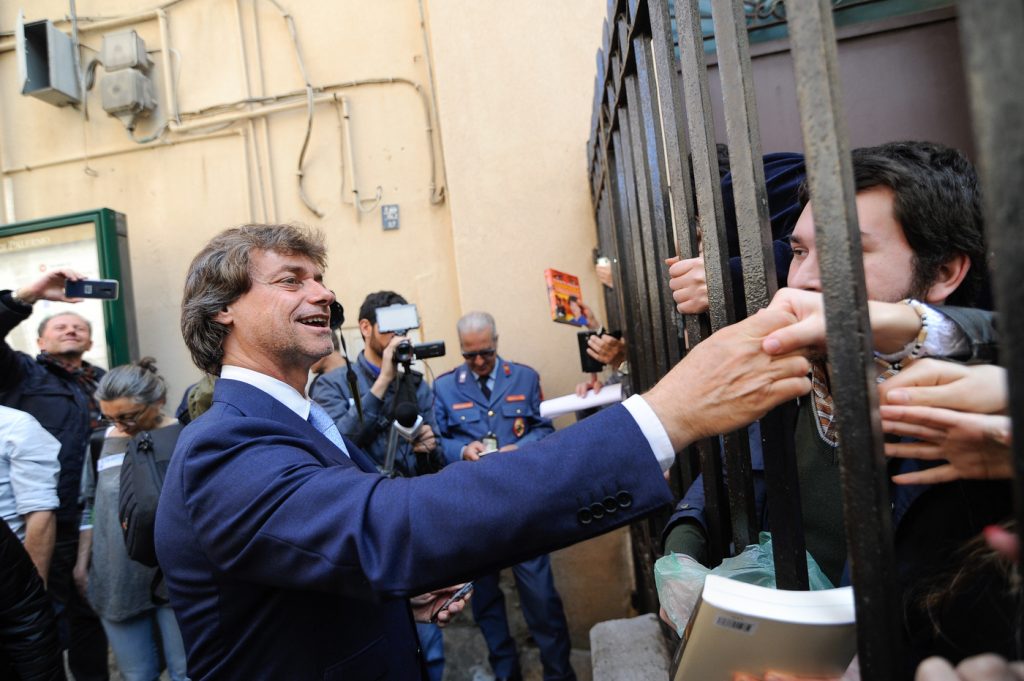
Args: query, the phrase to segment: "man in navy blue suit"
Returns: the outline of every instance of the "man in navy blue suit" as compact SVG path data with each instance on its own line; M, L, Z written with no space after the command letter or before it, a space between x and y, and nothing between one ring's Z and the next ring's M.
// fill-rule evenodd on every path
M526 443L540 439L555 431L551 421L540 416L541 389L538 373L526 365L511 362L497 354L498 336L493 316L485 312L469 312L458 321L457 328L464 364L437 378L434 386L436 419L441 443L448 461L478 461L490 445L509 452ZM562 602L556 589L548 553L512 566L525 620L538 647L546 681L576 681L570 662L571 644ZM475 578L472 611L489 648L489 661L498 681L521 681L522 677L515 642L510 632L498 572Z
M196 365L219 378L210 409L183 430L164 482L156 525L157 550L188 653L189 676L195 681L214 679L426 679L413 624L437 611L449 585L600 534L635 520L672 502L662 475L679 450L694 440L751 422L774 405L809 391L807 359L799 355L769 356L759 348L764 335L796 320L791 314L768 310L720 332L699 346L649 392L512 453L494 453L475 463L453 463L436 475L407 479L384 479L367 456L339 434L329 416L303 394L311 364L332 351L329 323L333 294L322 284L326 255L321 235L291 225L249 225L221 232L194 258L186 278L181 317L182 332Z

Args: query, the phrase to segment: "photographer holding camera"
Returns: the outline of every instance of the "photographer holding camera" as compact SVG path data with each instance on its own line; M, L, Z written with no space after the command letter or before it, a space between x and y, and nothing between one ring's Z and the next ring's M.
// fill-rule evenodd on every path
M381 331L377 315L379 308L407 304L403 297L393 291L378 291L368 295L360 307L358 324L365 346L353 363L323 374L311 388L311 398L320 404L334 420L340 432L353 440L371 456L379 467L384 467L389 434L398 406L403 403L412 403L423 420L411 444L399 443L395 454L394 471L405 478L437 471L444 465L435 438L436 427L433 406L433 392L420 373L408 368L414 354L409 339L392 331ZM350 367L356 378L358 396L353 395L348 376Z
M341 433L355 441L382 469L387 465L388 443L400 403L413 404L423 424L415 431L411 443L400 440L394 452L393 474L409 477L435 472L445 465L435 437L435 422L432 390L420 373L412 370L410 364L416 353L408 338L393 331L380 331L377 309L408 304L403 297L393 291L378 291L368 295L360 307L358 322L365 346L355 361L322 374L310 388L310 397L322 406L334 421ZM416 623L417 631L431 680L440 681L444 667L444 654L441 630L435 624ZM357 395L352 394L350 374L354 375ZM411 329L419 324L410 322Z

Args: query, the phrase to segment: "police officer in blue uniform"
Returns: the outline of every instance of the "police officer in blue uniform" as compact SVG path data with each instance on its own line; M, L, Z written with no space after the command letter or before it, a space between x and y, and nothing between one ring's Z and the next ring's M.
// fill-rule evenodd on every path
M527 366L507 361L497 355L497 334L493 316L484 312L471 312L460 319L457 326L462 353L467 363L437 378L434 387L438 433L447 462L476 461L496 450L507 452L526 442L543 438L554 430L550 421L539 416L540 386L538 373ZM571 644L561 600L555 588L549 557L544 555L513 567L525 619L540 652L545 681L576 679L570 663ZM515 643L508 628L503 596L496 573L477 578L474 583L473 614L488 644L490 665L498 679L522 679Z

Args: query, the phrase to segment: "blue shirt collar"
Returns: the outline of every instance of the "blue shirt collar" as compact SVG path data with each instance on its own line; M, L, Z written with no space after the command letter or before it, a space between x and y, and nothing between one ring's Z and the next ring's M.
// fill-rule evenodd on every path
M371 373L374 378L378 377L382 369L372 364L368 359L366 359L364 351L360 351L356 361L369 372Z

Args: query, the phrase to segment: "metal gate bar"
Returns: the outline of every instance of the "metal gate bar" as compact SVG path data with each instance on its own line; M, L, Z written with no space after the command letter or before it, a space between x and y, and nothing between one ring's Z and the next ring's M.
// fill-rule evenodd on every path
M736 321L717 154L712 116L699 8L697 1L676 2L676 12L688 128L702 237L712 330L717 330ZM757 523L751 477L749 442L746 430L723 434L726 465L729 479L728 494L732 545L739 550L756 539ZM702 461L706 491L715 481L709 479L710 467ZM728 547L723 545L711 553L728 555ZM711 531L711 545L722 540ZM709 508L711 504L711 495L706 493Z
M665 158L663 152L664 138L660 115L649 21L646 2L640 3L633 0L630 4L632 21L632 47L637 77L637 85L645 145L645 155L650 182L648 186L652 208L652 267L657 285L657 298L651 306L657 308L655 318L658 323L653 330L657 342L666 348L665 365L659 368L659 375L666 372L681 359L679 339L679 316L676 312L665 272L665 260L674 254L674 242L670 248L672 229Z
M1024 342L1024 290L1021 285L1020 268L1024 260L1024 191L1024 128L1021 123L1024 109L1024 3L1019 0L960 0L958 7L975 138L980 159L979 166L987 237L991 255L995 298L1000 311L999 328L1000 362L1008 370L1016 477L1015 496L1018 534L1024 529L1024 368L1024 360L1019 350Z
M862 679L897 679L902 633L900 610L895 588L890 501L878 406L859 229L854 199L855 191L839 86L837 54L830 0L806 0L788 6L789 28L804 142L810 194L814 212L816 243L825 304L827 343L838 432L846 534L856 603L859 656Z
M602 249L615 259L617 314L629 331L630 389L638 393L653 385L680 353L676 337L683 325L690 347L735 319L704 51L697 0L675 0L680 58L675 57L669 0L609 0L598 66L588 157ZM786 3L826 308L827 340L839 433L843 504L857 609L859 655L862 678L897 678L902 634L895 588L888 479L882 449L852 172L841 107L832 7L830 0L796 0ZM1024 215L1024 129L1019 123L1024 105L1024 4L1019 0L960 0L960 24L965 50L993 261L1002 344L1013 348L1024 335L1024 294L1014 267L1024 260L1024 240L1018 237ZM747 311L767 303L776 285L743 1L711 0L731 159ZM803 586L806 578L793 438L786 425L796 419L792 405L761 422L779 586ZM720 452L715 438L698 445L707 494L707 516L713 561L727 554L730 519L734 545L749 542L756 524L751 512L744 432L726 436L731 497L726 504ZM709 288L710 318L691 316L681 321L674 313L661 260L673 250L682 258L696 253L695 204L698 208ZM648 570L658 550L658 519L634 525L639 608L653 608L653 587ZM1007 351L1002 358L1009 371L1016 443L1024 441L1024 361ZM1016 445L1018 480L1024 480L1024 446ZM1018 481L1018 517L1024 529L1024 490Z
M756 102L754 92L744 0L712 0L712 16L715 34L718 69L721 78L727 139L729 144L738 240L742 265L746 314L751 314L767 305L777 290L777 282ZM773 500L768 509L772 533L777 583L780 588L802 590L808 588L805 544L792 427L795 422L795 411L791 405L783 405L762 419L761 428L765 481L768 497ZM757 517L752 517L749 544L756 541ZM735 467L742 464L729 459L730 478ZM747 459L743 463L744 479L749 476ZM753 500L752 485L743 491Z

